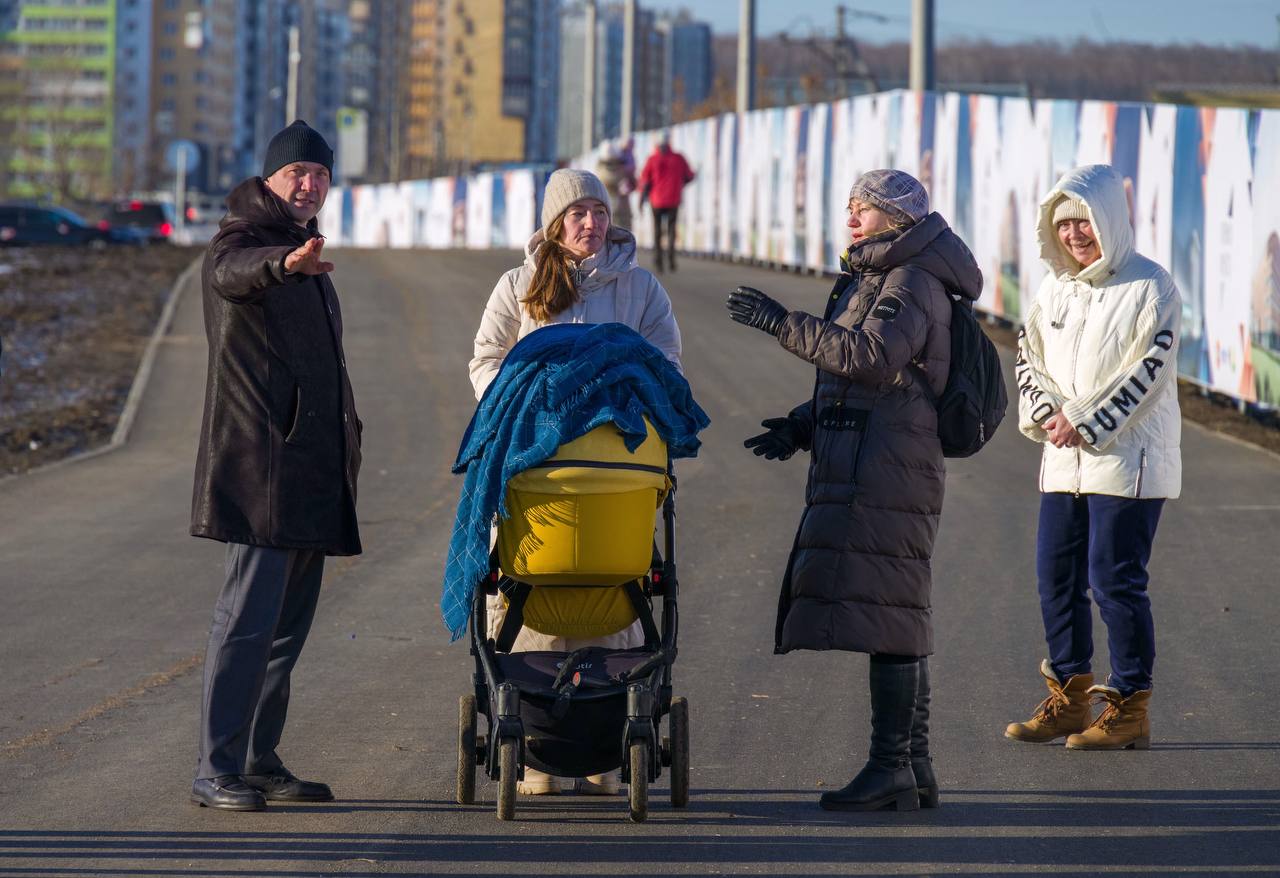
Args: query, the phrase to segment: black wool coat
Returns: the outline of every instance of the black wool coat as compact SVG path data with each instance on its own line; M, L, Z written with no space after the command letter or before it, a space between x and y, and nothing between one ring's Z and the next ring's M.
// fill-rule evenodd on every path
M306 228L299 227L257 176L244 181L228 196L228 211L206 253L202 275L203 310L209 350L206 392L192 500L191 532L194 536L258 546L320 550L330 555L353 555L362 552L355 510L362 425L356 413L342 345L342 319L337 296L328 275L310 276L285 272L285 256L317 233L315 220Z

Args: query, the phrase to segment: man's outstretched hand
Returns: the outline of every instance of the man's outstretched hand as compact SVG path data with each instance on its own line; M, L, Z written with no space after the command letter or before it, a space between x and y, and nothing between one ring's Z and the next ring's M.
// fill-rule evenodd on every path
M317 275L334 271L334 264L321 258L324 241L322 237L313 237L285 257L284 267L287 272L308 275Z

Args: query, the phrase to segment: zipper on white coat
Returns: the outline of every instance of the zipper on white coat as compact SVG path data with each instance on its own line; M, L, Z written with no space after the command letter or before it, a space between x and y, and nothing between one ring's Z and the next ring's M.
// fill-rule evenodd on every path
M1079 348L1082 338L1092 298L1092 288L1085 298L1084 312L1081 316L1073 350L1072 367L1072 389L1073 393L1077 392L1076 387ZM1076 451L1076 474L1074 495L1079 498L1081 489L1082 475L1082 453L1077 446ZM1074 285L1081 282L1073 281Z
M1140 499L1142 495L1141 493L1143 480L1147 458L1146 448L1142 448L1140 454L1140 464L1135 485L1135 498Z

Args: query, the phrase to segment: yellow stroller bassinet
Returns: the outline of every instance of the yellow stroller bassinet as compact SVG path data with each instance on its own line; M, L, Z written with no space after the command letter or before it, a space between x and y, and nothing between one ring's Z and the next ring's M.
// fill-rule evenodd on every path
M529 587L519 612L523 625L544 634L570 638L593 638L615 633L631 625L638 617L626 585L646 576L653 562L655 516L668 490L666 445L646 419L650 434L634 453L627 451L621 434L608 423L560 447L550 459L513 477L507 485L506 502L511 516L499 523L497 545L499 568L504 575ZM498 650L509 652L508 642Z
M647 785L671 765L672 804L683 807L688 797L688 717L685 699L672 697L671 670L676 654L676 585L674 557L674 482L665 444L647 419L648 436L635 452L628 451L616 426L607 423L560 447L550 459L513 477L506 486L508 517L500 522L490 573L473 598L471 633L476 666L475 693L461 698L457 801L474 803L476 765L498 782L498 817L509 820L514 814L516 782L526 765L561 776L584 776L620 768L630 790L630 818L642 821L647 814ZM621 631L640 619L645 645L634 649L583 648L570 652L510 652L521 627L562 638L595 638ZM494 637L488 637L485 595L501 594L507 612ZM655 517L663 509L664 551L659 554L655 540ZM670 715L670 737L660 740L657 733L663 716ZM653 598L662 597L661 631L653 613ZM487 716L489 735L478 735L479 712Z

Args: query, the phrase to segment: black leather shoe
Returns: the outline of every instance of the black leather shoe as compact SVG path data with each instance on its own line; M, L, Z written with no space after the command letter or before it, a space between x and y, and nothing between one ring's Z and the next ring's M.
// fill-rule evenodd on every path
M191 799L202 807L234 811L260 811L266 809L266 799L258 790L248 786L239 775L224 775L212 779L206 778L196 780L192 786Z
M278 771L268 774L244 775L244 783L258 791L269 801L298 802L325 802L332 801L334 797L329 786L323 783L300 780L282 766Z

